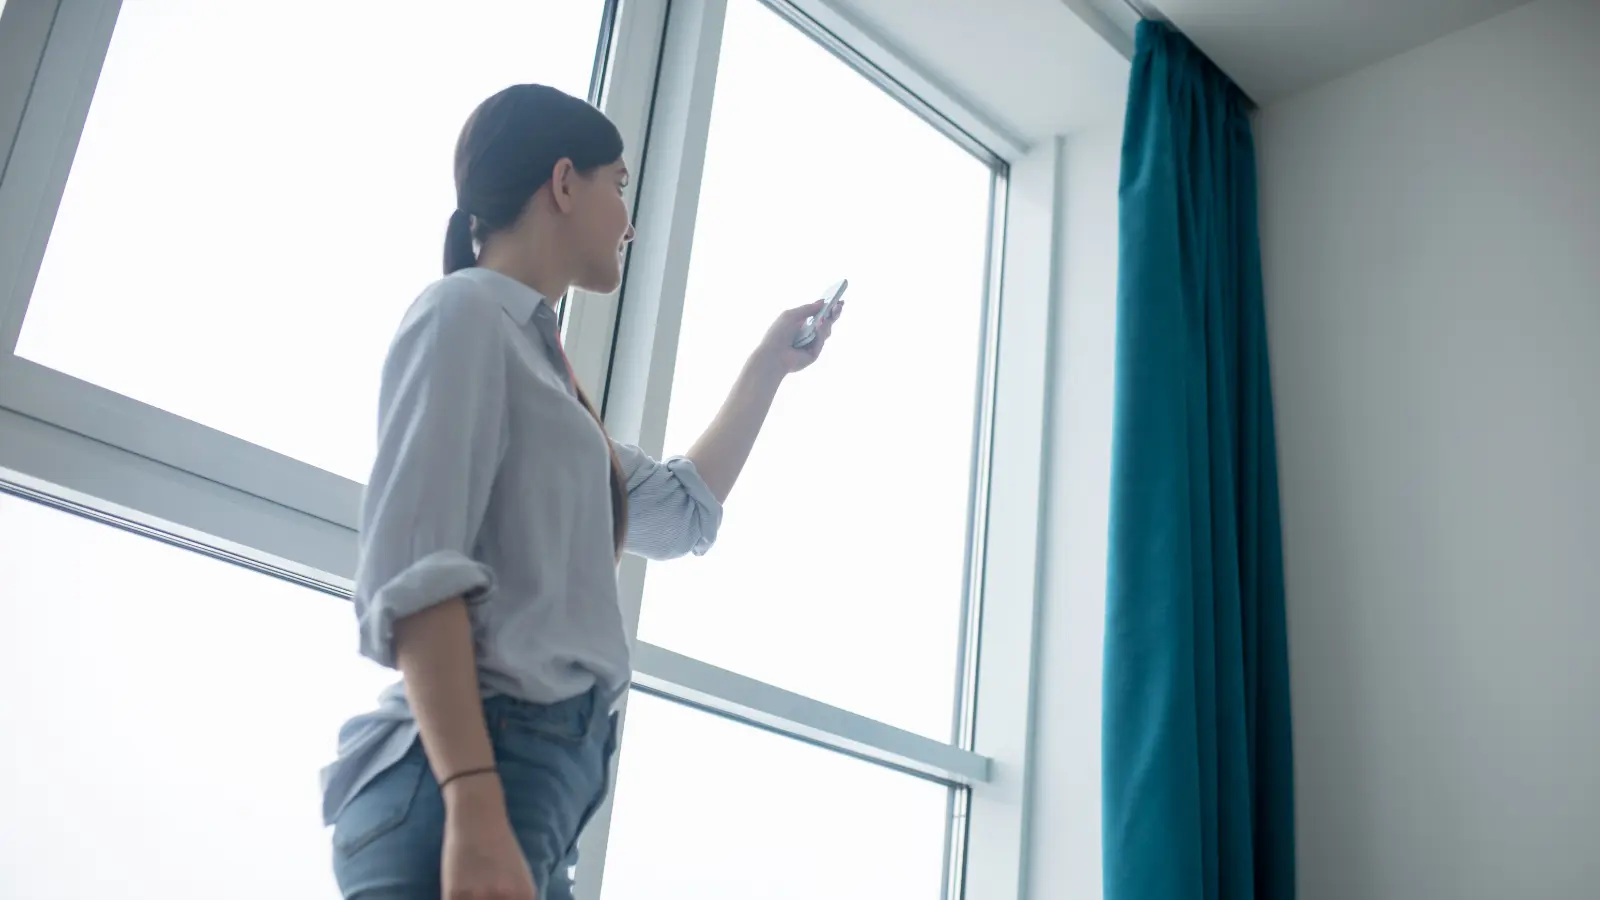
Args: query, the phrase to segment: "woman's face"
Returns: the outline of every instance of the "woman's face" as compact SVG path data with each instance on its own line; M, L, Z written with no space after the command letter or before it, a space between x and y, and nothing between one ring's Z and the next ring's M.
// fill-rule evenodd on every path
M579 262L576 286L597 293L609 293L619 288L622 271L622 253L634 236L624 192L629 180L629 171L621 160L599 167L574 179L572 221L574 226L575 250Z

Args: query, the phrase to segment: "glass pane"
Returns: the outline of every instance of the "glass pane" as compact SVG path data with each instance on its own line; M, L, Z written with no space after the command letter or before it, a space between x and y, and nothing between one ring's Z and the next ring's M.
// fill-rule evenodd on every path
M845 315L821 362L786 383L729 504L718 546L702 560L650 568L641 623L642 639L942 740L950 736L954 699L991 171L755 0L731 0L728 9L668 424L668 450L685 450L711 418L746 356L780 310L807 302L840 278L850 279Z
M602 900L814 900L938 900L942 887L948 788L637 692L630 698L602 889Z
M336 898L327 837L321 824L318 769L336 753L338 726L353 712L370 707L392 674L358 657L352 613L344 601L7 495L0 495L0 547L6 548L0 579L0 798L0 896L37 900L113 897L134 900Z
M382 356L405 307L440 272L443 232L454 203L451 156L459 129L476 103L512 82L545 82L580 96L587 93L604 0L454 0L448 3L396 3L379 0L141 0L124 3L29 309L17 353L27 358L356 480L366 480L373 452L376 392Z

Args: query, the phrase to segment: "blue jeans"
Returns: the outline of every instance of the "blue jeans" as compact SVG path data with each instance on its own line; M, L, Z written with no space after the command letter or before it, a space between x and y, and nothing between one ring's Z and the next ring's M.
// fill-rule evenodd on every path
M530 867L540 900L571 900L572 871L576 863L578 836L608 792L610 763L616 744L615 717L608 715L594 691L576 698L544 707L499 696L485 701L486 719L512 827ZM445 814L440 792L419 740L402 760L365 785L339 814L333 833L335 877L346 900L439 900L442 892L440 869Z

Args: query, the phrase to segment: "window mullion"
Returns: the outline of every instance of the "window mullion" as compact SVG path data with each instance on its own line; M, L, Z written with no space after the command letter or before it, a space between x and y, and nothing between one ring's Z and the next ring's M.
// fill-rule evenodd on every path
M642 169L668 0L617 0L606 60L595 68L603 83L593 87L601 108L617 126L624 140L624 160L634 178L625 190L625 200L637 219ZM575 289L566 301L564 344L577 377L592 396L603 400L622 293L599 294Z
M109 48L120 4L117 0L59 0L58 4L33 0L14 0L6 6L4 35L0 35L0 58L6 59L0 98L0 146L9 150L0 173L0 233L7 236L0 244L0 352L7 356L14 352L37 274L94 93L98 75ZM13 83L16 68L31 76L31 82ZM37 59L37 69L29 73L28 59Z
M30 96L60 0L9 0L0 16L0 174L3 172Z
M999 315L996 321L992 444L982 557L977 660L973 750L995 760L995 778L971 788L965 825L966 856L961 897L965 900L1018 900L1027 896L1025 865L1031 791L1036 641L1044 560L1040 548L1047 522L1042 500L1048 487L1053 297L1058 284L1053 252L1062 224L1057 202L1063 155L1060 141L1051 141L1010 165L1003 208L996 213L1003 235Z
M620 60L610 78L606 108L641 159L630 167L637 173L635 206L638 237L630 252L612 338L601 343L599 325L573 323L590 331L581 337L587 346L607 346L609 370L603 379L594 371L579 373L593 384L604 383L605 422L614 436L656 454L661 453L708 136L726 0L669 3L665 0L623 0L616 38L619 55L634 53L651 42L649 23L656 22L658 65L643 66L638 59ZM608 795L582 836L577 884L578 900L599 900L613 807ZM642 559L626 556L619 572L619 598L630 641L637 637L645 567Z

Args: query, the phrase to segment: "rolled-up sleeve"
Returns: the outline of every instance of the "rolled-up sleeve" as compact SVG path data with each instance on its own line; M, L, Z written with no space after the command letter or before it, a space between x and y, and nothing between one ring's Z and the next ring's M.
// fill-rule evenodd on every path
M700 476L692 461L685 457L673 457L663 461L654 460L636 446L613 441L628 487L629 517L626 546L628 552L654 560L671 559L689 554L702 555L714 544L723 513L722 506Z
M362 654L386 666L395 666L394 624L401 619L458 596L471 602L487 595L494 587L494 572L472 555L489 503L493 480L506 451L506 355L501 306L491 299L468 295L438 284L415 303L399 330L385 363L380 390L378 447L374 468L363 498L355 595Z

